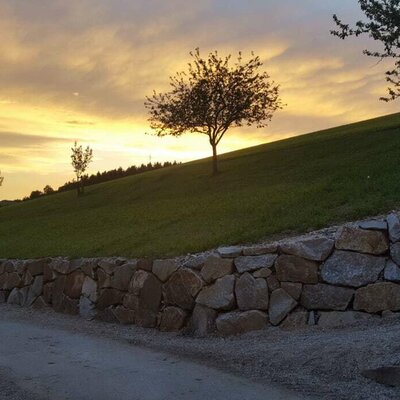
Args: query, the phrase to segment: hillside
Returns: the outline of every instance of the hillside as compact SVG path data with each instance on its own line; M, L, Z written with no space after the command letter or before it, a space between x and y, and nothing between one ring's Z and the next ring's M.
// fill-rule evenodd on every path
M229 153L221 157L221 175L210 177L210 160L205 159L89 187L85 196L79 199L73 191L0 208L0 258L17 257L21 258L63 255L72 257L109 255L163 257L208 249L219 245L255 241L277 234L305 231L320 228L329 224L354 219L387 211L400 205L400 113L380 118Z

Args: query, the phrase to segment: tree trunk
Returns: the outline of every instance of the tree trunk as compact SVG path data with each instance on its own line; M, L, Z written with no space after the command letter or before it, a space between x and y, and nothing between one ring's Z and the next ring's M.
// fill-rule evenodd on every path
M212 159L213 169L213 175L217 175L219 173L218 164L217 149L217 145L215 144L210 144L212 145L213 155Z

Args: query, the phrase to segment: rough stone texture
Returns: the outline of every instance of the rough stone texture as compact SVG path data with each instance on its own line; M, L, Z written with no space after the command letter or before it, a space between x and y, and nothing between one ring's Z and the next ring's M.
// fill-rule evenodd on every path
M276 243L261 245L260 245L248 247L243 248L243 255L246 256L254 256L268 254L273 253L277 253L278 249L278 246Z
M204 265L206 261L210 256L211 255L205 254L202 254L198 255L191 255L183 262L182 266L186 268L192 269L200 271ZM217 257L217 254L212 256Z
M133 310L137 310L139 307L139 296L128 293L124 295L123 302L123 306L129 309Z
M300 301L302 306L309 310L335 310L342 311L347 308L354 294L354 290L349 288L338 287L320 283L315 285L304 285Z
M63 293L66 280L66 276L64 275L60 275L55 279L54 284L52 290L52 301L53 307L55 311L62 312L63 309L62 306L64 294Z
M23 283L24 286L28 286L31 285L34 279L30 272L29 271L25 271L25 272L22 279Z
M22 281L19 275L15 272L12 272L4 275L6 280L3 286L3 289L6 290L11 290L16 287L20 287L22 282Z
M235 258L235 264L236 268L239 273L249 272L257 270L264 268L271 268L274 264L274 263L277 258L277 254L266 254L268 255L252 256L243 256Z
M99 288L111 288L111 276L104 271L104 270L100 268L97 270L98 284Z
M103 310L110 306L123 304L122 303L122 301L125 293L114 289L107 288L102 290L100 295L99 295L97 303L97 307L99 310Z
M347 250L376 255L381 255L387 252L389 248L388 240L385 234L379 231L365 230L352 227L344 227L338 232L338 236L336 242L336 248L340 250Z
M309 314L307 324L310 326L315 326L316 324L316 320L317 320L316 316L316 312L314 311L310 311Z
M217 252L221 257L226 258L232 258L240 256L242 253L242 247L236 246L230 246L228 247L221 247L217 249Z
M400 311L400 285L389 282L379 282L381 283L372 284L357 290L355 296L353 308L356 310L362 310L371 313L375 313L387 310L394 311Z
M4 291L0 291L0 303L6 303L7 299L7 293Z
M104 258L99 260L98 262L98 266L105 271L108 275L112 275L116 267L121 265L123 264L125 260L120 258L114 258L110 257L112 258Z
M52 283L47 283L43 285L43 297L47 304L52 304L52 299L53 289L54 283L50 282Z
M127 325L128 324L134 324L135 320L135 312L132 310L128 309L123 306L117 306L111 310L115 316L119 323Z
M95 318L97 313L95 307L95 303L91 302L89 298L85 297L81 297L79 304L79 313L83 318L91 320Z
M305 328L307 326L308 316L308 312L306 311L296 311L291 313L290 313L280 325L282 329L287 330L292 330Z
M215 256L211 256L207 258L201 271L201 275L205 282L210 283L221 277L232 274L233 272L233 260L228 258L222 258Z
M333 311L331 312L321 312L318 322L318 326L320 326L324 328L328 328L345 326L357 324L357 323L371 320L374 316L366 313L354 311L347 311L343 312L337 311Z
M216 323L215 323L217 316L217 311L199 304L196 304L191 317L190 326L192 333L197 336L204 336L215 331L216 327Z
M390 241L393 243L400 241L400 221L397 215L393 213L387 216L387 220L389 236Z
M45 301L42 296L40 296L33 302L32 307L35 309L43 309L48 307L48 305Z
M96 271L98 266L98 260L96 259L87 259L82 262L81 270L85 273L84 274L87 276L93 279L95 279L96 275Z
M361 221L363 222L359 223L359 226L361 229L372 230L384 231L388 229L388 225L386 221L384 220L369 220L365 221Z
M391 245L390 252L391 257L396 264L399 265L400 265L400 242L398 242Z
M75 299L70 299L69 297L65 296L64 295L62 304L63 308L62 312L68 314L74 315L79 314L79 300Z
M172 306L169 306L164 309L162 313L159 328L160 330L166 332L172 332L179 331L184 325L187 315L186 311L185 311L180 308Z
M52 259L52 260L49 265L49 266L52 270L57 272L61 274L67 274L71 272L70 264L69 260L62 258L55 258L57 259Z
M255 278L267 278L272 274L272 270L269 268L263 268L252 273Z
M147 309L141 308L139 307L135 312L135 324L141 327L146 328L155 328L157 325L157 319L158 313Z
M169 279L169 278L179 267L179 266L176 260L172 259L167 259L169 260L155 260L153 264L152 271L160 281L165 282Z
M22 305L22 296L19 289L15 288L10 292L7 301L8 304L21 305Z
M143 270L148 272L152 272L153 263L152 260L148 259L140 259L136 260L136 269L138 269Z
M318 268L319 266L317 262L308 260L297 256L287 255L282 255L278 257L275 265L277 277L279 281L296 282L311 284L318 283Z
M97 282L90 277L86 276L83 282L82 287L82 294L83 296L88 298L91 302L96 302L98 297L97 288Z
M264 329L267 325L267 317L265 313L258 311L252 310L254 311L236 312L238 311L222 314L217 318L216 323L217 329L220 334L225 335L234 335L241 334L252 331L260 330Z
M400 282L400 267L392 261L388 260L385 267L384 272L384 279L390 281L396 282Z
M115 267L113 275L110 282L110 287L119 290L124 291L128 291L130 281L134 273L136 268L136 264L129 263L119 266Z
M385 267L385 258L345 251L338 250L327 260L321 268L321 277L326 282L335 285L341 285L355 287L360 287L367 284L375 282Z
M51 282L55 280L57 276L56 272L51 267L48 263L45 263L43 267L43 275L44 283Z
M272 292L270 300L269 309L269 318L272 325L277 325L297 306L297 302L284 290L280 288Z
M280 244L280 249L283 253L297 256L313 261L324 261L331 253L333 249L334 245L334 241L323 237L312 237L299 240L296 240Z
M301 283L285 282L281 282L281 288L286 291L289 295L297 301L300 299L301 294L303 285Z
M85 276L83 272L75 271L68 275L65 283L64 292L69 298L74 299L79 299L82 291L82 287Z
M36 260L29 260L25 263L25 267L27 271L29 271L32 276L42 275L44 266L45 265L47 260L45 259L40 259Z
M279 288L280 286L280 284L275 275L272 275L266 278L268 288L270 292L271 292Z
M173 274L164 286L164 300L166 304L175 305L186 310L191 310L194 306L195 302L195 298L203 286L203 282L197 273L190 269L185 268L181 268Z
M138 270L134 274L130 284L129 291L131 294L138 297L136 305L138 309L148 310L152 311L157 312L160 306L161 299L162 295L162 289L160 281L152 274L143 270ZM133 299L130 299L132 305L134 304Z
M36 276L33 283L29 288L27 295L23 304L25 306L31 306L38 297L42 294L43 290L43 276Z
M236 282L235 291L238 308L243 311L252 310L268 310L269 294L267 284L264 279L255 279L252 275L248 273L244 273Z
M224 277L217 280L213 285L203 288L197 297L196 302L197 303L210 308L218 310L230 310L234 307L235 303L234 291L235 279L234 275L229 275Z

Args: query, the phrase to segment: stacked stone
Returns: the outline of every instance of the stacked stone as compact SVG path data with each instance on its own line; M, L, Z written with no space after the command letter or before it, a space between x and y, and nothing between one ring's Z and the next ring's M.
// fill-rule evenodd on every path
M123 258L107 258L70 260L65 258L49 258L37 260L1 260L0 265L0 301L23 306L43 307L50 306L60 313L79 314L84 318L112 321L168 331L188 330L201 336L216 331L223 335L237 334L279 325L285 328L291 328L317 324L323 327L338 326L379 317L400 310L400 222L396 214L392 214L383 220L374 220L341 227L334 238L322 236L310 236L272 244L243 247L223 247L212 253L205 253L183 259L154 260L130 260Z

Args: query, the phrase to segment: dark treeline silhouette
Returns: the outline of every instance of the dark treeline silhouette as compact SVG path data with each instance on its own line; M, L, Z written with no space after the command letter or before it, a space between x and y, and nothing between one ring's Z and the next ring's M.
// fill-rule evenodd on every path
M169 167L180 164L175 161L171 163L167 161L163 163L158 162L154 163L142 164L139 166L134 165L124 169L120 166L119 168L90 175L86 175L82 177L85 186L90 186L96 184L105 182L124 177L138 174L158 169ZM56 190L54 190L47 184L43 191L37 190L32 191L30 195L24 198L23 201L34 199L43 196L51 195L58 192L63 192L72 190L76 190L77 184L77 180L73 180L67 182Z

